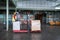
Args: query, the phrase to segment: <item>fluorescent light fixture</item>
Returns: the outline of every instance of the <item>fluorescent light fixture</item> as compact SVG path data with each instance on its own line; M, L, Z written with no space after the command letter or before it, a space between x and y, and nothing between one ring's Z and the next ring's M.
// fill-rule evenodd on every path
M60 7L55 7L55 9L60 9Z

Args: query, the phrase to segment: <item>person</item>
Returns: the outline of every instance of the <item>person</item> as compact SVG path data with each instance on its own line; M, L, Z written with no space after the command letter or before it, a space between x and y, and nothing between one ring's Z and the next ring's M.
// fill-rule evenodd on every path
M16 12L16 21L20 21L20 16L19 12Z
M12 16L12 22L15 22L16 16L16 12L14 12L14 14Z
M30 12L27 12L27 20L28 32L32 31L31 30L31 23L30 16Z

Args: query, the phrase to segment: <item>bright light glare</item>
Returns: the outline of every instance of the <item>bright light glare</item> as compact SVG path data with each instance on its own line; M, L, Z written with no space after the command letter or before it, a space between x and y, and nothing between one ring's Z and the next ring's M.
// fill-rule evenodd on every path
M56 7L55 9L60 9L60 7Z

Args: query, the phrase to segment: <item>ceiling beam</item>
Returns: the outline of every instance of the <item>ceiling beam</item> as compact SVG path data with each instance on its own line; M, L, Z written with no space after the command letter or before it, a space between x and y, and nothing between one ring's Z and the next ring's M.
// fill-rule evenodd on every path
M15 8L13 7L9 7L9 10L15 10ZM4 9L3 10L5 9L6 11L6 7L0 7L0 10Z
M54 7L59 7L60 5L60 4L59 4Z

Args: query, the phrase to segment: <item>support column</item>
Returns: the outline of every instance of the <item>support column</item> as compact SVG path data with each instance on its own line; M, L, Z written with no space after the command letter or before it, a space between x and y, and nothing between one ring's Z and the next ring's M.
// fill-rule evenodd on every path
M7 23L6 26L6 31L8 31L8 20L9 8L9 3L8 2L10 1L6 0L6 20L7 18L6 23Z

